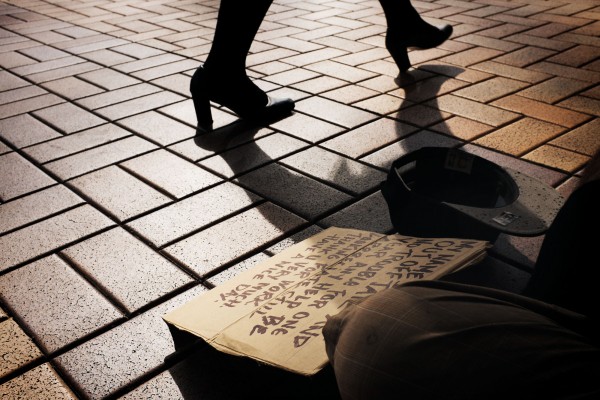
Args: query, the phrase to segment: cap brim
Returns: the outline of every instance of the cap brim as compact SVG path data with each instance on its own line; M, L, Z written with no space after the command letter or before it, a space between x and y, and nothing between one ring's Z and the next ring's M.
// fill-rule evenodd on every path
M564 198L552 187L534 178L515 170L504 168L507 173L513 178L519 190L519 194L513 202L505 206L494 208L481 208L446 202L443 203L501 232L518 236L536 236L542 234L548 229L564 202Z

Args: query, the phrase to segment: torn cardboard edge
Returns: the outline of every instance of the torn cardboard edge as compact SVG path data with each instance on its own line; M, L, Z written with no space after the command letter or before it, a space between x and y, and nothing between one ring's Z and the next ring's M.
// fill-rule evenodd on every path
M322 329L329 316L335 315L345 308L378 291L411 281L425 279L432 280L479 262L484 257L490 244L485 241L449 238L421 238L398 235L385 235L373 232L332 227L292 246L237 276L229 281L193 299L163 317L168 324L197 336L224 353L252 358L260 362L303 375L314 375L328 363Z

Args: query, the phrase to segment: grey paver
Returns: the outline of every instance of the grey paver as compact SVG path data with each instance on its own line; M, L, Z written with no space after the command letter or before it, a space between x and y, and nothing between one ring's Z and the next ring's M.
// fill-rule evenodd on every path
M0 156L0 176L2 183L0 187L0 199L6 201L13 198L51 185L56 182L44 172L36 167L20 155L16 153L9 153L4 155Z
M129 170L177 198L180 198L215 184L221 181L217 176L178 156L165 150L158 150L122 163L121 166Z
M193 137L196 133L194 129L175 120L153 111L145 112L119 121L119 123L134 131L141 136L154 141L162 145L168 145Z
M65 136L36 145L28 147L25 152L39 162L43 163L107 143L131 135L131 133L113 124L105 124L87 130Z
M0 248L4 249L0 256L0 271L4 270L69 244L86 236L113 225L112 221L89 205L84 205L79 207L0 237Z
M172 201L169 197L116 166L110 166L68 181L92 202L120 221L127 220Z
M166 357L174 352L173 340L168 328L161 317L173 309L189 301L206 290L199 286L166 302L83 344L55 359L61 371L74 380L88 398L99 399L104 397L161 365ZM106 365L112 366L107 370Z
M305 175L299 173L277 163L273 163L238 177L236 181L242 185L277 203L282 205L306 219L312 219L350 200L351 196Z
M115 297L130 312L134 311L186 284L191 282L191 278L146 245L121 228L116 228L65 249L62 253Z
M62 135L58 132L45 124L27 114L22 114L13 117L0 120L0 136L19 148L21 148L47 140L59 137Z
M9 1L0 9L0 283L11 281L15 290L1 288L0 335L20 338L8 345L10 362L1 364L12 376L0 385L0 398L67 398L241 398L240 391L261 393L266 399L281 389L308 388L314 379L281 379L286 373L257 367L249 360L225 355L209 347L170 359L176 349L162 314L214 285L220 285L272 255L332 225L386 232L392 229L387 206L377 186L395 159L425 146L457 147L538 179L567 197L581 180L582 171L600 146L597 131L600 114L598 8L591 1L529 1L521 2L438 0L412 2L427 22L453 24L453 37L436 48L408 51L413 67L402 75L385 47L386 19L377 1L274 1L253 42L246 61L248 76L269 95L294 99L294 113L268 126L231 131L218 129L239 119L232 111L212 103L215 132L196 136L196 118L189 90L190 76L209 54L218 15L218 2L111 1ZM544 236L530 238L501 235L482 262L447 279L521 293L533 268ZM310 397L335 397L318 388ZM84 303L94 320L81 317ZM275 383L268 388L257 386L266 379Z
M281 163L315 177L320 180L348 191L355 195L361 194L378 186L381 181L385 179L385 174L380 171L358 162L319 148L314 147L282 159Z
M53 106L34 112L34 115L55 127L68 134L85 129L100 125L106 122L105 120L85 110L70 103L65 103ZM69 118L65 118L65 114L69 116Z
M43 218L70 208L76 205L83 203L82 199L63 185L56 185L48 188L6 203L0 205L0 234L14 229Z
M228 219L172 245L164 249L168 254L184 264L203 277L229 262L277 239L287 232L296 228L306 221L285 210L270 203L265 203Z
M151 150L156 148L156 146L145 140L134 136L113 142L79 153L46 164L47 168L58 175L63 179L69 179L120 161Z
M156 246L160 247L185 235L191 233L255 203L260 200L259 196L250 193L230 183L224 183L178 202L170 206L138 219L128 224L133 229Z
M205 160L200 161L200 164L212 170L221 175L228 177L233 177L261 165L307 146L305 142L280 134L274 134L214 156Z
M77 398L73 392L65 383L48 362L41 365L23 374L16 377L0 386L0 395L10 398L26 398L32 400L42 400L50 398L57 400L75 400Z
M341 136L334 138L323 143L324 147L343 153L353 158L357 158L363 155L393 142L397 141L403 137L416 131L416 128L406 124L395 121L391 119L384 118L350 131Z
M56 256L52 255L11 272L0 277L0 288L4 300L24 322L47 352L52 352L112 322L121 316L120 312L113 306L67 264ZM43 298L43 302L36 301Z

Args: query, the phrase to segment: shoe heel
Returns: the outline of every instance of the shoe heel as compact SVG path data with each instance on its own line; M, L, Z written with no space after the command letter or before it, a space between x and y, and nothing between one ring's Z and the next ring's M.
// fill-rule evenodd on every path
M388 49L390 53L396 64L401 72L406 72L411 66L411 64L408 56L407 47L395 47Z
M386 39L385 41L386 47L401 72L406 72L411 66L410 60L409 60L407 47L404 41L399 41L395 39L395 35L388 32L386 35Z
M191 80L190 90L197 119L198 128L204 131L211 131L213 128L213 123L210 100L208 94L208 90L204 77L203 69L201 67L196 70Z

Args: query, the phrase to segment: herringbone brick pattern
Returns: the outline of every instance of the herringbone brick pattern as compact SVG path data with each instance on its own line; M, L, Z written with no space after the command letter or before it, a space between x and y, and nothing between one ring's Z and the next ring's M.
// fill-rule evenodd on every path
M413 4L431 24L443 21L454 25L453 37L437 49L409 52L414 69L401 76L384 46L385 20L377 0L275 0L257 36L247 61L249 75L267 92L296 100L295 114L269 126L208 143L195 141L195 118L188 88L191 75L209 51L219 5L218 0L0 0L0 355L0 394L2 398L92 398L164 399L231 398L242 392L285 399L291 385L303 385L318 398L330 377L308 381L240 360L231 360L204 348L177 353L161 315L286 247L332 225L389 233L393 231L379 186L394 159L426 145L461 148L540 179L566 196L573 190L585 165L600 147L600 0L414 0ZM533 267L543 237L524 238L502 235L492 248L486 264L462 277L468 281L515 291L521 290ZM236 120L227 109L214 109L216 127Z

